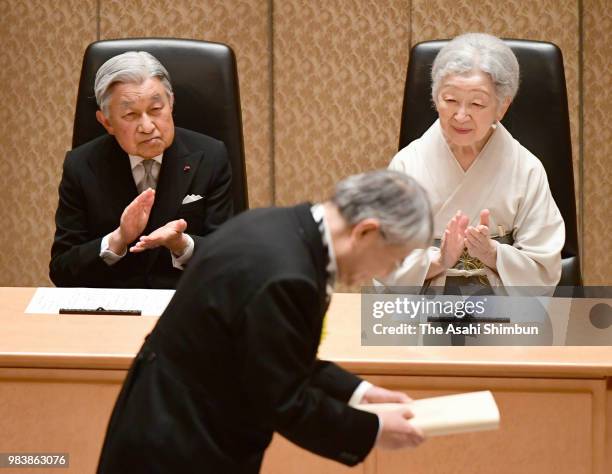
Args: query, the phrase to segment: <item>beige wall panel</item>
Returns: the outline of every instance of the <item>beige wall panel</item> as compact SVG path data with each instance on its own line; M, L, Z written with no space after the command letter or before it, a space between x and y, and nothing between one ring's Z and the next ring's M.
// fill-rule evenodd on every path
M87 44L95 39L95 0L66 0L58 3L40 0L0 0L0 91L0 190L2 231L0 235L0 286L26 286L49 285L48 266L54 229L54 214L57 204L57 189L65 152L70 148L74 110L82 53Z
M274 35L275 184L277 204L287 204L305 200L319 200L328 196L335 181L350 174L387 166L397 149L403 89L408 53L410 10L408 1L343 0L302 2L298 0L274 1L273 15Z
M271 184L270 103L269 6L267 0L228 0L223 2L212 0L147 0L129 1L101 0L101 39L148 36L189 38L222 42L231 46L236 53L241 93L242 112L250 207L272 204Z
M609 237L612 232L612 214L610 206L612 191L612 126L610 122L609 114L612 109L612 16L609 0L585 0L583 8L584 52L584 164L584 265L587 284L612 285L612 241Z

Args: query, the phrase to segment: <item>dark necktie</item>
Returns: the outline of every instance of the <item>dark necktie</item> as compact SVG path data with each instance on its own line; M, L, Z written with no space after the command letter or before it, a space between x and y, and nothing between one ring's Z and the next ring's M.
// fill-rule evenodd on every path
M138 187L140 192L144 192L143 191L149 188L156 189L156 182L154 176L153 178L152 170L155 160L151 159L148 159L141 162L145 172L143 179L140 182Z

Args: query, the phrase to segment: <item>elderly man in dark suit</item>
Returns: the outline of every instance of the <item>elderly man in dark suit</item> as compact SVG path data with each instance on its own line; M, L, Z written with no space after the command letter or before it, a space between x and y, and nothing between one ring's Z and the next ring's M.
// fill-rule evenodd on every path
M335 365L316 359L323 321L335 280L351 285L389 274L413 249L428 246L432 232L432 218L425 192L411 177L392 171L381 171L349 177L338 185L333 199L323 204L253 210L239 215L206 238L194 256L170 304L140 350L127 377L110 420L98 470L99 474L178 473L258 473L264 452L275 431L312 452L349 465L360 463L375 445L385 448L415 446L423 440L422 433L410 424L407 410L376 415L351 407L357 403L410 401L405 394L373 386Z
M231 174L225 144L210 137L173 126L173 95L168 72L153 56L145 52L128 52L109 59L97 72L94 87L99 110L96 116L108 133L69 152L66 157L59 192L59 202L56 214L56 231L51 253L50 278L58 286L173 288L202 236L211 232L232 215Z

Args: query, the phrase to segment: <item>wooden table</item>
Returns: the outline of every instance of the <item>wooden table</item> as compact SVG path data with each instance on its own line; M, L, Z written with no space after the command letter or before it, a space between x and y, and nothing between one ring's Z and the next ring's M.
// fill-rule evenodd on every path
M327 333L320 350L321 357L333 360L376 384L405 391L414 398L483 389L492 390L500 408L502 419L499 431L433 438L418 449L393 452L375 450L362 465L352 469L310 454L277 437L266 456L263 472L271 474L315 473L319 474L351 472L362 473L507 473L602 474L612 472L612 347L362 347L360 343L360 294L335 294L328 316ZM0 452L66 452L70 454L70 468L50 472L94 473L106 425L123 378L144 337L153 327L157 318L149 317L24 315L24 310L35 289L29 288L0 288ZM6 473L41 473L46 469L2 469Z

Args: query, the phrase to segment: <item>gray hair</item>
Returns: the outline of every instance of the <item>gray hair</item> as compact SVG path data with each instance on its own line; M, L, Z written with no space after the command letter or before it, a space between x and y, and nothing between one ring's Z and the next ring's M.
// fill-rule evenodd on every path
M497 99L501 103L507 98L513 100L517 92L519 84L519 65L516 57L510 48L500 39L492 35L481 33L468 33L456 37L444 46L437 55L434 61L431 74L432 80L432 98L435 104L442 81L446 76L456 74L464 74L471 71L479 70L490 75L495 86Z
M158 78L166 90L169 97L172 97L173 92L168 71L154 56L147 52L141 51L129 51L111 58L106 61L98 70L95 77L94 90L97 104L105 115L108 115L108 102L113 85L117 83L124 83L139 84L150 78L154 77Z
M412 243L425 246L431 242L433 230L433 220L429 201L425 190L411 177L401 172L389 170L381 170L350 176L337 184L331 201L338 209L343 218L352 226L367 218L375 218L379 220L381 233L387 242L391 244L401 244Z

